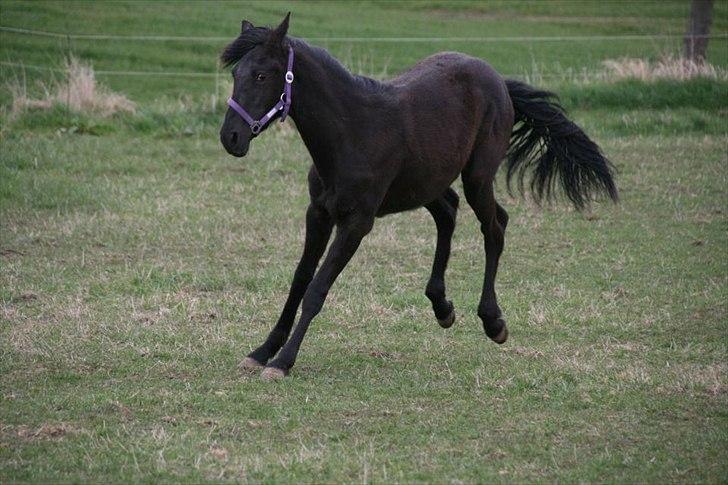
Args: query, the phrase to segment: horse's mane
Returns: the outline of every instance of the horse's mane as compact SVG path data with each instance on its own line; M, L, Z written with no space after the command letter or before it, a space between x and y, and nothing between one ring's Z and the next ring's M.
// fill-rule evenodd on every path
M291 43L291 45L303 47L311 53L326 67L328 72L335 73L342 78L350 80L369 92L379 92L385 90L385 85L369 77L353 74L324 48L309 45L301 39L292 37L286 37L286 41ZM230 67L239 61L255 47L264 43L268 40L271 29L263 27L253 27L242 32L236 39L226 46L220 56L223 67Z
M366 76L354 74L336 58L324 48L310 45L299 39L294 39L294 45L301 45L306 46L311 53L312 53L325 69L328 72L357 85L364 90L373 91L381 91L384 87L382 83Z
M267 40L271 30L263 27L252 27L242 32L236 39L226 46L220 56L223 67L229 67L236 63L255 47L263 43Z

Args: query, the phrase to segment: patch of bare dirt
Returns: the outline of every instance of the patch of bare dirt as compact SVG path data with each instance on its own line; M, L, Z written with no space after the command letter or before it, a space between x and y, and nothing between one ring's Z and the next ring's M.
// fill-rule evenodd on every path
M403 354L396 352L389 352L378 350L372 350L367 352L369 356L381 359L390 360L401 360Z
M10 248L0 248L0 256L7 257L9 258L15 256L22 256L26 255L26 253L22 251L17 250Z
M32 428L25 425L21 425L15 428L15 435L19 438L27 440L61 439L67 435L74 434L79 432L79 429L68 423L58 423L54 424L44 424L37 428Z

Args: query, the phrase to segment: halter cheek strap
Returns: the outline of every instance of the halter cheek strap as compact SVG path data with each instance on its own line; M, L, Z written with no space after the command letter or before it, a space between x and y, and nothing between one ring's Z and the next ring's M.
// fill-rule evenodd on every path
M284 89L279 101L261 118L257 120L250 116L246 110L231 97L227 101L228 106L240 115L249 126L254 136L260 133L265 126L270 122L279 111L281 111L280 121L283 122L288 114L291 104L291 89L294 76L292 71L293 67L294 55L293 49L289 45L289 50L287 68L285 75Z

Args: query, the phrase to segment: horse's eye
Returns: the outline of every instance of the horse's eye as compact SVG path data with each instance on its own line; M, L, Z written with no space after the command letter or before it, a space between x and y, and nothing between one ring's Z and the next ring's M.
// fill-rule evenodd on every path
M265 80L266 76L264 73L258 73L256 77L256 81L260 82Z

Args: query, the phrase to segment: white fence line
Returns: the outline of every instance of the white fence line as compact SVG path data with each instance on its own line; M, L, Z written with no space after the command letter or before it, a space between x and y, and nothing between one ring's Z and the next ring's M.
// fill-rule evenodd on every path
M674 39L682 38L685 34L671 33L663 34L639 34L605 35L544 36L497 36L475 37L308 37L303 40L319 42L337 42L364 43L368 42L387 43L464 42L547 42L641 40ZM233 37L175 36L145 35L84 34L62 33L4 26L0 26L0 32L77 40L119 40L163 42L167 41L182 42L229 42ZM694 36L696 38L728 38L728 32L708 35Z
M94 69L94 74L108 76L137 76L141 77L145 76L152 77L166 76L175 77L191 77L212 79L213 78L219 79L220 72L196 72L192 71L184 72L158 71L132 71L110 70L98 70ZM541 78L583 77L589 74L582 71L566 71L561 73L543 73L539 72L515 74L502 73L501 76L511 78L522 78L531 76ZM4 61L0 61L0 66L5 66L23 69L64 73L67 69Z
M44 31L2 26L0 26L0 31L4 32L27 35L78 40L121 40L144 41L183 41L210 42L229 41L231 38L221 37L204 37L164 36L145 35L135 36L118 35L108 34L68 34L56 32Z
M621 35L559 36L453 37L330 37L308 38L304 40L323 42L349 42L353 43L376 42L407 42L414 43L437 42L525 42L578 41L645 40L682 38L684 34L627 34ZM230 37L170 36L139 35L87 34L69 34L4 26L0 26L0 32L64 39L85 40L121 40L163 42L169 41L182 42L228 42ZM209 72L139 71L104 70L95 70L95 75L114 76L161 77L218 78L219 72ZM58 72L66 72L65 69L6 61L0 61L0 65L24 69ZM695 37L728 39L728 32ZM539 73L534 75L544 78L565 76L563 73ZM504 74L505 77L518 77L529 76L525 74Z
M94 73L98 75L110 75L133 76L149 76L156 77L161 76L184 77L195 77L214 78L219 74L207 72L195 72L191 71L185 72L161 71L131 71L109 70L98 70L94 69ZM2 61L0 61L0 65L24 69L39 70L57 72L67 72L67 70L62 68L55 68L44 66L39 66L30 64Z

